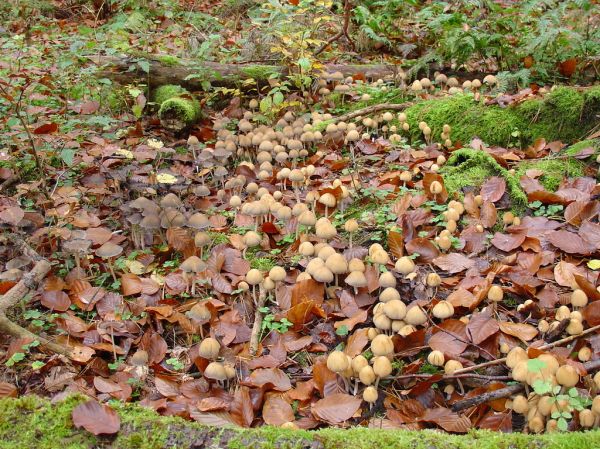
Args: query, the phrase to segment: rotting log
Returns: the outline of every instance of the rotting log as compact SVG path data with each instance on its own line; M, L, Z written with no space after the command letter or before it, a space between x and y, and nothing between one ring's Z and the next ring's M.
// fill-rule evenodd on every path
M109 56L92 57L91 61L103 68L97 73L99 77L109 78L122 84L129 84L136 80L147 82L153 87L169 84L177 84L192 90L202 90L207 82L214 86L234 86L245 80L253 79L259 82L266 83L269 77L273 75L286 75L290 73L288 67L264 64L228 64L206 61L178 60L177 58L149 57L144 59L149 65L149 70L147 74L138 62L140 58ZM339 71L346 77L360 74L371 80L388 77L394 77L399 71L399 66L391 64L326 64L322 70L329 73Z

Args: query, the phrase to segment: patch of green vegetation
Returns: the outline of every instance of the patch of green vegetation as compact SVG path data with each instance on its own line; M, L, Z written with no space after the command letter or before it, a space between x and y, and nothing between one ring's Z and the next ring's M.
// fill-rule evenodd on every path
M475 100L472 95L459 94L440 99L425 100L407 108L406 113L411 128L409 132L413 140L422 140L422 135L418 127L419 121L425 121L431 129L434 140L438 139L444 124L448 124L452 127L451 140L467 143L476 136L488 144L504 146L524 146L530 144L537 138L543 138L547 141L560 140L568 144L583 137L594 126L590 118L600 113L600 94L596 93L597 88L589 89L585 94L574 88L568 87L558 87L543 98L528 100L516 106L501 107L496 105L487 105Z
M275 261L271 258L267 257L248 257L250 264L251 268L260 270L264 272L268 271L276 265Z
M210 231L208 233L211 239L213 247L214 246L221 244L225 244L229 243L229 239L227 234L226 233Z
M500 166L492 156L483 151L468 149L462 149L454 152L440 171L444 179L444 184L450 196L461 195L464 188L471 187L479 187L488 179L493 176L499 176L506 180L507 189L511 198L513 207L516 211L523 210L527 204L527 197L521 188L518 181L518 177L512 176L504 167Z
M564 150L562 154L565 154L571 156L575 156L581 151L585 149L590 147L594 149L594 153L585 159L587 159L600 153L600 139L587 139L589 140L584 140L576 143L570 146Z
M545 189L551 191L556 191L563 179L583 176L584 172L585 164L575 158L561 157L552 157L536 160L520 162L517 166L515 176L517 180L529 170L534 169L541 170L544 174L538 178Z
M280 73L280 69L276 66L268 65L260 65L250 65L241 69L241 73L247 77L257 80L265 80L269 78L273 75L277 75Z
M464 435L453 435L431 430L415 431L360 428L341 429L329 428L316 431L294 430L266 426L256 429L244 429L233 427L210 427L176 417L160 416L150 409L131 404L114 404L115 409L121 418L121 429L114 439L97 437L81 429L74 428L71 416L73 408L89 399L82 396L72 396L56 403L34 396L27 396L16 399L0 399L0 439L3 449L54 449L58 447L69 449L85 449L93 447L128 449L156 449L189 447L199 439L206 442L207 447L225 447L231 449L251 447L255 449L300 449L319 442L324 449L341 449L349 446L355 449L393 449L400 448L423 449L441 448L448 449L496 449L500 448L523 449L590 449L600 447L600 431L555 433L542 435L510 434L487 431L472 431Z
M190 94L187 90L180 86L176 85L164 85L155 90L154 97L155 102L159 105L158 114L161 120L167 117L176 117L187 125L193 124L200 116L201 111L200 104L195 97Z
M156 58L158 61L168 66L175 66L180 64L180 61L178 57L170 55L157 55Z

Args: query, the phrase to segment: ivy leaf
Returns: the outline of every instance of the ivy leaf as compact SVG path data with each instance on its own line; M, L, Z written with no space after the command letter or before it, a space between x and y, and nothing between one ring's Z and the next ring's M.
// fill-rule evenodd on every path
M527 368L529 372L541 372L547 366L546 362L543 361L538 359L529 359L527 363Z

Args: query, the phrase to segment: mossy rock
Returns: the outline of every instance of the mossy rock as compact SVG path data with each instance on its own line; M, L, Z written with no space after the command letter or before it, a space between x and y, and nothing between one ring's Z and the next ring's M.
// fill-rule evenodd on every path
M164 85L155 90L154 96L154 100L159 106L158 115L160 119L162 126L169 130L178 132L192 125L197 122L201 115L201 109L200 104L196 98L181 86L175 85Z
M488 178L496 176L506 179L507 190L511 198L512 208L523 210L527 205L527 197L520 185L517 177L512 175L503 167L489 154L481 150L465 149L461 149L454 152L440 171L444 179L444 184L448 192L452 196L462 196L464 189L471 188L478 189Z
M71 416L73 408L89 399L82 396L72 396L56 403L34 396L26 396L18 399L0 399L0 448L5 449L87 449L98 448L111 449L216 448L240 449L245 448L264 449L446 449L591 449L600 447L600 431L557 433L542 435L509 434L487 431L472 431L464 435L452 435L433 430L412 431L402 430L382 430L357 427L346 429L331 428L315 431L291 430L267 426L255 429L246 429L230 426L212 427L174 417L164 417L147 408L130 404L118 404L115 409L120 416L121 428L116 436L95 436L85 430L74 428Z
M476 101L472 94L460 94L418 102L406 110L412 139L420 140L422 136L418 126L419 121L424 121L429 125L436 140L439 136L445 123L452 127L451 137L453 141L469 142L477 136L489 145L508 146L527 146L539 138L543 138L547 141L559 140L565 143L571 143L585 137L598 122L597 116L600 112L600 87L594 87L583 91L572 87L558 87L549 93L542 99L533 99L503 108L497 105L486 105L481 101Z

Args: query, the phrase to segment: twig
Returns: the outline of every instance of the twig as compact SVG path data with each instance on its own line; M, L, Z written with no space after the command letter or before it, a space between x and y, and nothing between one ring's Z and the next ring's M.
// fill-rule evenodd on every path
M509 376L498 376L484 375L473 373L468 373L466 374L460 374L444 375L438 380L467 379L477 379L489 381L507 381L513 378ZM439 376L438 374L420 373L415 373L413 374L400 375L396 376L387 378L386 379L402 380L413 379L427 379Z
M54 352L68 356L72 353L69 348L52 342L45 338L35 334L15 323L6 316L7 311L14 306L42 281L51 268L50 262L42 257L21 239L12 234L8 236L8 240L14 243L20 252L36 262L32 270L28 273L4 295L0 297L0 334L6 334L18 338L31 338L39 341L42 346Z
M339 32L326 41L313 55L316 56L323 52L328 46L343 36L345 36L350 44L353 50L355 50L354 43L350 37L348 31L349 24L352 7L350 0L344 0L344 14L343 23L342 27Z
M252 356L256 355L258 350L260 331L261 333L262 322L263 318L260 310L264 305L266 301L266 291L261 287L257 303L255 305L255 313L254 322L251 333L250 340L249 352Z
M591 333L593 333L600 329L600 325L596 325L583 331L581 334L569 336L557 341L540 346L535 349L543 350L548 349L568 343ZM495 360L486 362L457 370L454 374L461 374L490 366L506 363L506 357Z
M456 412L494 400L506 398L521 391L525 388L525 384L519 383L520 384L513 385L493 391L487 392L477 396L460 401L459 401L452 405L452 410ZM595 360L584 363L583 365L587 372L597 371L600 367L600 360Z
M406 102L398 104L390 103L383 103L374 105L354 111L339 116L334 119L337 122L343 121L347 121L354 118L359 116L372 114L381 111L385 110L402 111L414 104L410 102Z

